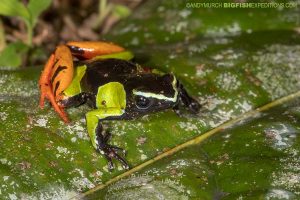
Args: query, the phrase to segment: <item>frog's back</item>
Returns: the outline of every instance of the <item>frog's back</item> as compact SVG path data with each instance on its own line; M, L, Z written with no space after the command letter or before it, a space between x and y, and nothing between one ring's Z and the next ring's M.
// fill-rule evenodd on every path
M123 84L126 80L126 77L133 74L137 74L138 72L138 66L131 62L123 60L117 59L106 59L104 60L96 61L88 64L87 67L86 72L82 80L82 84L86 91L90 92L97 93L99 87L106 84L110 82L119 82Z

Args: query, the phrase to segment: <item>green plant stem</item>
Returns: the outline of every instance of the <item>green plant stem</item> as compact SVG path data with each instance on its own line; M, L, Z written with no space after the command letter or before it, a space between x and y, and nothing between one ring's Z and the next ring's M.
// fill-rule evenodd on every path
M33 33L33 28L30 22L25 21L27 28L27 43L29 47L32 47L32 43Z
M5 34L3 24L1 18L0 20L0 52L6 47Z
M110 12L111 12L112 8L111 4L109 4L108 5L107 0L99 0L98 15L98 17L93 27L93 28L97 28L97 27L101 26L104 20Z

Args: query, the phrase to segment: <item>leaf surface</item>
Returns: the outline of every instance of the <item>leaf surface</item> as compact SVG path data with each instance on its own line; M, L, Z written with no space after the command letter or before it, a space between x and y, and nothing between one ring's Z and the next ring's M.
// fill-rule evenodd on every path
M147 163L151 159L194 139L233 119L238 119L246 113L281 98L300 90L299 74L300 36L297 32L299 9L245 9L187 9L186 2L170 1L148 1L121 23L106 38L126 47L134 52L138 63L174 73L187 89L203 106L200 114L196 116L190 114L183 109L182 116L178 116L171 110L154 114L131 121L115 121L105 123L113 134L112 143L128 150L127 159L132 167L145 164L143 169L138 168L136 176L117 182L113 178L125 172L120 166L112 173L108 173L105 159L95 152L86 133L84 115L89 108L85 106L67 110L73 122L66 126L48 106L43 111L38 108L38 89L37 82L41 69L31 68L24 70L0 70L0 143L2 147L0 154L0 177L4 183L1 187L1 194L4 198L24 196L28 198L59 195L67 198L86 191L86 197L113 198L117 194L118 198L151 193L153 198L165 197L192 198L200 197L204 199L219 198L229 199L241 197L245 199L268 198L283 193L297 199L299 195L299 188L290 182L284 182L280 177L288 172L295 185L299 179L297 155L299 150L297 99L281 104L259 115L241 122L228 129L208 137L200 143L193 146L188 145L173 154L153 162ZM114 183L102 190L92 190L108 180ZM282 150L275 145L279 141L287 143ZM295 163L293 167L288 163Z

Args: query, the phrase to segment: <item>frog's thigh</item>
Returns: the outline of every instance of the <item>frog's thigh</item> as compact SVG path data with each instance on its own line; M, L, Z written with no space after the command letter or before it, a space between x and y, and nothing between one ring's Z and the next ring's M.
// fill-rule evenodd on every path
M91 140L92 144L94 147L94 148L98 149L97 140L97 135L96 137L97 132L96 129L98 125L99 121L106 119L110 117L117 117L123 115L124 112L125 111L119 108L100 108L91 111L86 114L86 116L87 130ZM100 134L102 133L97 133Z

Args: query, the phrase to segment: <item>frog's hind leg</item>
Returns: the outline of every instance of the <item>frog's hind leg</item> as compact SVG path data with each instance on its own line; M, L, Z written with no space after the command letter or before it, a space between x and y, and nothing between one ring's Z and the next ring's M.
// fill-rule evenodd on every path
M39 80L39 84L41 93L40 98L40 107L43 108L45 99L48 99L52 105L54 109L66 123L69 121L66 114L63 109L64 108L60 106L56 103L61 99L61 94L70 84L73 78L74 69L73 68L73 61L71 52L67 46L62 45L57 47L55 51L50 57L47 62L41 75Z
M92 61L101 59L114 58L120 59L129 60L133 58L133 54L131 52L127 51L122 47L115 44L106 42L98 41L82 41L80 42L69 42L66 44L70 49L72 53L74 56L81 60L88 60Z
M55 61L54 56L52 53L44 67L44 70L43 70L39 80L39 85L41 94L40 96L40 100L39 104L41 108L45 108L44 107L45 98L49 99L51 103L55 102L54 96L52 92L52 90L50 86L49 76L51 72L53 65Z

